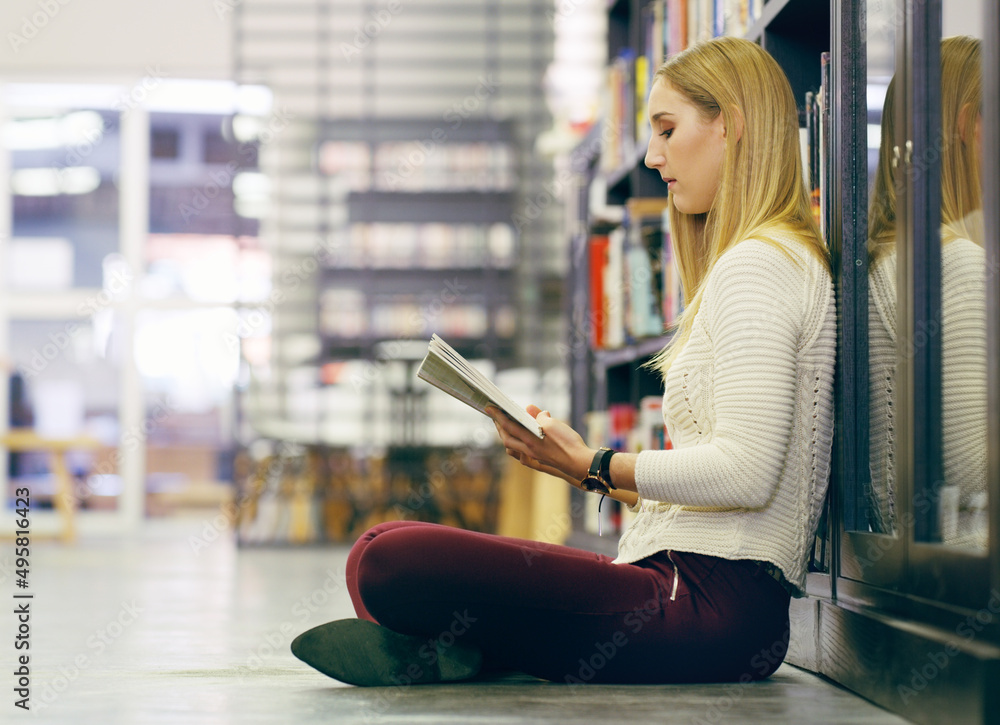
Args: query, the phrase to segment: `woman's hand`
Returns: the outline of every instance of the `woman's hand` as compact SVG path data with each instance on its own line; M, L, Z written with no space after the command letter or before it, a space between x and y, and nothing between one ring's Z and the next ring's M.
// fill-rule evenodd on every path
M546 435L540 439L497 408L489 407L486 412L494 421L499 435L507 453L526 467L558 477L577 487L588 472L595 450L588 447L582 437L566 423L552 418L548 411L542 411L537 406L529 405L527 409Z

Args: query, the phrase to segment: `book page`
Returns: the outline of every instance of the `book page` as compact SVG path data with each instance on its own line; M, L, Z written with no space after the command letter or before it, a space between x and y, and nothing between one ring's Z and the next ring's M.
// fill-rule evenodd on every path
M545 437L541 429L525 408L512 400L454 349L435 334L430 341L427 354L422 362L417 374L422 379L485 414L486 406L493 405L503 410L512 418L540 438Z

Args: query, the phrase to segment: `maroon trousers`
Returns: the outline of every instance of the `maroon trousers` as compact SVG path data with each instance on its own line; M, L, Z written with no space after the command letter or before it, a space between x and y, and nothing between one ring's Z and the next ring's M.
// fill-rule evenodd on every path
M489 669L512 669L552 681L580 684L587 682L606 683L748 682L769 676L781 664L787 650L789 593L757 562L728 560L684 552L664 552L632 564L613 564L611 558L563 546L497 536L420 522L390 522L373 527L356 542L347 561L347 583L357 615L404 634L427 636L426 657L457 642L479 645Z

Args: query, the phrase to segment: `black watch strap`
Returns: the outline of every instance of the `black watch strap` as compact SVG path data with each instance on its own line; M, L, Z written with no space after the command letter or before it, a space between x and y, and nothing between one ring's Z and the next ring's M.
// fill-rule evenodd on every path
M609 490L616 490L613 484L610 477L610 460L616 451L607 447L603 447L598 450L593 459L588 475L591 477L596 477L604 483Z
M615 490L615 487L612 482L610 472L610 463L612 456L617 452L611 449L605 449L600 461L599 475L611 490Z

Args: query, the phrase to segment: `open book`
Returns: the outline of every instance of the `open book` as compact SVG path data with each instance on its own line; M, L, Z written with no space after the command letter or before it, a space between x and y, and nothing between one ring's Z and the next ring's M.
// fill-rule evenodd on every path
M417 372L417 376L466 404L485 414L487 405L502 409L512 418L540 438L545 437L542 429L524 407L517 404L481 373L469 364L467 360L434 333L429 343L428 351Z

